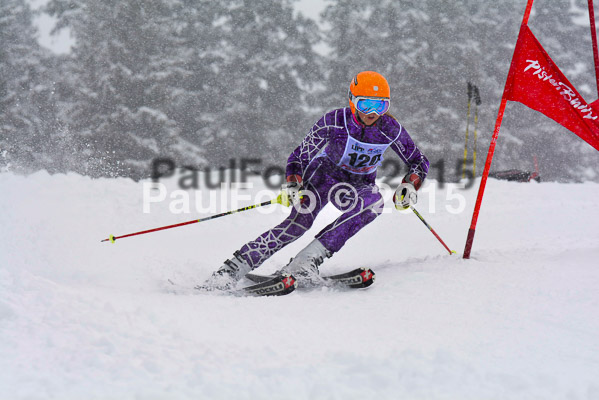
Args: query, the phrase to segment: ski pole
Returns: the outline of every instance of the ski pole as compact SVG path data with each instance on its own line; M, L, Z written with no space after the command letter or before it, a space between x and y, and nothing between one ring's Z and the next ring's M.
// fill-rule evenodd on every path
M416 215L424 224L433 234L439 241L448 251L450 255L457 253L448 247L434 230L425 220L417 210L412 206L410 206L411 209Z
M105 242L109 241L113 243L118 239L149 233L172 228L183 226L196 223L202 222L213 219L256 208L272 204L281 204L281 194L277 198L257 204L238 209L225 212L211 216L181 223L151 229L119 236L110 235L108 238L101 240L101 242Z

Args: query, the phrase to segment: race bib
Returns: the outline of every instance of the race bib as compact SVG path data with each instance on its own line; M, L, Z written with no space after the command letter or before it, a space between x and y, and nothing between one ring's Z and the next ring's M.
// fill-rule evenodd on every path
M372 174L383 161L383 154L390 144L374 144L361 142L348 135L348 137L344 153L337 165L342 168L350 172L357 174Z

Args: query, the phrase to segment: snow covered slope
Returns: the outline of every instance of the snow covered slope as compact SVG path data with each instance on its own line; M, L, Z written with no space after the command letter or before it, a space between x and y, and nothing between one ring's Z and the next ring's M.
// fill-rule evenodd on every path
M236 298L220 295L177 295L167 292L166 278L190 284L202 281L246 241L279 222L289 212L276 205L267 210L254 210L199 224L100 244L104 238L202 217L197 213L172 214L185 206L175 180L167 181L168 200L150 204L150 213L143 213L143 184L124 179L94 180L76 175L50 175L42 172L26 177L0 173L0 399L537 399L599 399L599 217L597 184L513 183L491 180L486 191L471 260L449 255L415 215L388 211L376 220L322 267L324 272L336 272L367 265L377 272L377 282L368 290L345 292L327 290L299 291L280 298ZM462 252L477 189L459 190L447 185L443 188L431 182L416 207L451 248ZM339 213L329 207L321 213L311 233L274 256L259 271L269 272L282 265ZM262 188L257 180L254 189L244 191L249 205ZM460 213L460 195L465 207Z

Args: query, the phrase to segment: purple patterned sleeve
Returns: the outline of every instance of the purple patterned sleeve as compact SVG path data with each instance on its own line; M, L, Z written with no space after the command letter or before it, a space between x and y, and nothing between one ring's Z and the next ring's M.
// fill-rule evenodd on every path
M429 161L419 150L406 130L400 124L398 134L391 146L391 147L408 166L409 168L409 174L417 174L423 182L429 172Z
M286 174L287 177L291 175L302 175L309 163L317 156L327 143L330 130L330 123L327 123L329 118L328 114L325 115L315 124L299 146L292 152L287 161Z

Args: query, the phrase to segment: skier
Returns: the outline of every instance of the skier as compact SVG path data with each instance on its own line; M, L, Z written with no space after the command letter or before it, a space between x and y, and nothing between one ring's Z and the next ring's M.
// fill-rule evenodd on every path
M246 274L259 266L276 252L303 235L312 225L317 215L330 200L343 214L317 234L314 240L296 255L281 271L292 274L299 280L318 281L319 267L324 260L340 250L349 239L378 216L383 211L383 199L375 183L377 168L383 161L382 155L390 146L408 166L409 170L394 194L393 200L397 209L406 209L417 201L417 192L428 172L429 162L416 146L406 130L388 111L390 103L390 88L386 79L378 73L371 71L359 72L352 80L349 89L349 107L336 109L327 113L315 124L299 146L289 156L286 169L286 180L281 193L284 205L293 205L290 215L281 223L243 246L215 272L202 286L209 289L229 289Z

